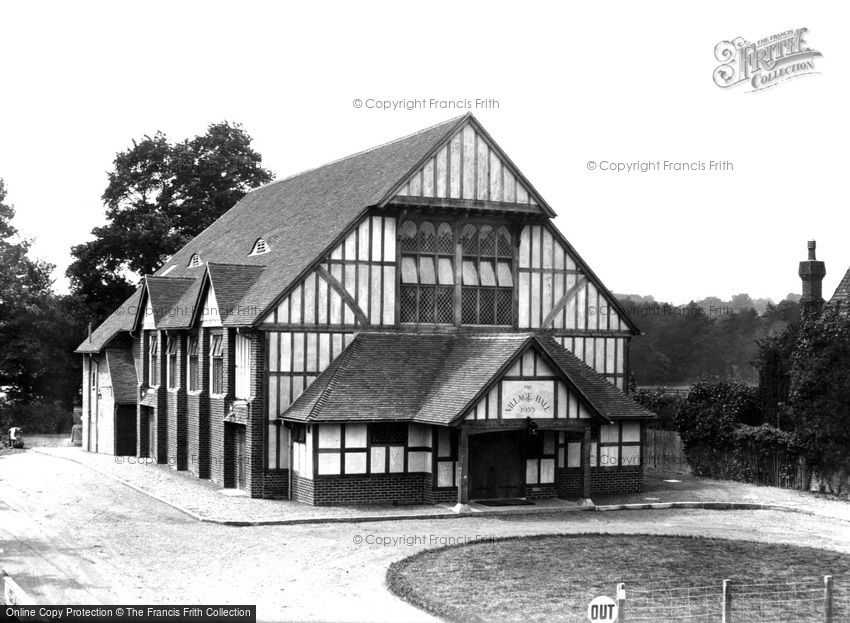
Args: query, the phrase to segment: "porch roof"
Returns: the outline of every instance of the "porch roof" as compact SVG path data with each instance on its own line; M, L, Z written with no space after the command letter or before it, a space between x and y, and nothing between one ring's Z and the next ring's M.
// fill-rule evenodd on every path
M630 418L645 419L655 417L550 338L526 333L459 335L384 333L359 333L349 346L299 397L280 417L285 420L309 422L384 421L407 421L448 425L469 409L475 398L501 376L529 343L548 355L564 375L585 399L591 409L606 420Z

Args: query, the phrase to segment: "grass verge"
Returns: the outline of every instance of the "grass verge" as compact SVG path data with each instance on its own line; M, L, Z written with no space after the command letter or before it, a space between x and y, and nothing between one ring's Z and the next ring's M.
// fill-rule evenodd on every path
M585 621L587 604L598 595L615 596L616 583L626 583L629 612L632 618L645 617L649 620L700 620L704 611L707 620L718 620L722 580L728 578L741 588L733 607L752 616L757 606L760 621L777 616L779 620L791 620L800 611L816 608L822 595L822 576L832 574L838 587L846 587L850 574L850 556L828 550L734 540L646 535L583 534L508 538L428 550L390 565L386 581L392 593L433 614L452 621L570 621ZM840 592L839 612L850 606L850 592ZM806 579L814 589L809 592L797 583ZM747 589L743 584L763 585Z

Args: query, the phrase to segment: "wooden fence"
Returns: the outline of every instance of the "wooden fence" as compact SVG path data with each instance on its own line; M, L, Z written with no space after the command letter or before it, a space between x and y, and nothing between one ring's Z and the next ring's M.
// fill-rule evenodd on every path
M674 431L646 429L643 448L644 454L644 465L646 469L667 473L690 474L726 480L731 480L765 486L774 486L799 490L824 489L833 493L842 493L847 491L850 478L841 479L837 476L832 476L828 479L821 479L814 476L803 460L797 456L779 452L767 453L740 450L732 451L701 451L697 448L690 451L690 461L686 456L678 433Z
M674 431L650 429L645 429L643 449L644 457L644 465L646 469L672 473L690 473L691 469L686 459L681 440L678 433Z

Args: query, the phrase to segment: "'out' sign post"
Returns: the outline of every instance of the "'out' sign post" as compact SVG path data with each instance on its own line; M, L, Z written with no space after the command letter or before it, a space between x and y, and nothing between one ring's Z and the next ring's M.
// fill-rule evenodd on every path
M618 616L618 608L616 602L612 599L606 596L600 596L593 599L588 606L587 615L588 620L595 623L600 622L610 623L616 621Z

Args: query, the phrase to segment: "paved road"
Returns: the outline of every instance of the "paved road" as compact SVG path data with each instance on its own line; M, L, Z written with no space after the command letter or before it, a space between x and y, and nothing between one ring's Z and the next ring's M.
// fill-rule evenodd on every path
M850 553L850 524L835 519L769 511L634 511L519 517L422 520L360 524L331 524L237 528L198 523L168 506L105 478L78 464L30 452L0 456L0 565L47 603L204 603L257 604L260 620L427 621L429 616L395 598L383 587L386 568L393 561L430 546L483 536L589 532L687 534L813 545Z

